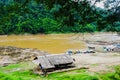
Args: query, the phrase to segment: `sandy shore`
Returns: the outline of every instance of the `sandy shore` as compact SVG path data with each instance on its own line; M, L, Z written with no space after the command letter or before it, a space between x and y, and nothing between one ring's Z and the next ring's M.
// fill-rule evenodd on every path
M108 54L102 53L99 53L95 54L77 54L70 56L75 59L74 65L75 63L76 67L88 67L90 71L98 72L99 71L106 71L111 70L113 69L109 67L111 66L118 65L120 65L120 54L118 53L106 53Z

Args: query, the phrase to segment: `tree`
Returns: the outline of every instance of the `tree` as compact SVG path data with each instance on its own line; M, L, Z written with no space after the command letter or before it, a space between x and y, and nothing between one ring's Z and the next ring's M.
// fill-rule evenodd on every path
M104 31L118 31L119 33L120 29L119 27L120 25L120 0L0 0L0 33L5 34L9 34L13 33L17 34L22 33L30 33L34 34L39 33L58 32L80 32L84 33L85 32ZM102 9L95 6L100 2L104 2L105 7L106 8Z
M115 27L116 29L116 25L115 25L117 21L120 21L120 0L106 0L104 4L106 11L107 9L108 15L106 18L106 20L110 26L110 31L116 31Z

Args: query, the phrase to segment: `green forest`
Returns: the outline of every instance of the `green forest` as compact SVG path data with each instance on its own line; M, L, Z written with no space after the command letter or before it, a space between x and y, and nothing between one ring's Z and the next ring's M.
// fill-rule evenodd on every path
M105 31L119 32L120 30L120 0L0 0L0 35L11 34L21 34L28 33L32 34L43 33L67 33L71 32L75 33L82 32L80 33L87 32L91 32L100 31L107 32ZM104 1L104 8L96 7L96 4L98 4L102 1Z

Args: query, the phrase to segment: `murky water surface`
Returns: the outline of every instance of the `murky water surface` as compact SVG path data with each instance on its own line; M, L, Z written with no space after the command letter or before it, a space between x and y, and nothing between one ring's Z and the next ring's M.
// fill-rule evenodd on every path
M77 41L79 40L75 40L75 38L73 34L54 34L44 35L38 34L40 35L21 35L23 36L19 35L15 35L5 36L0 36L0 46L14 46L24 48L37 48L37 49L46 51L50 53L62 53L70 49L81 49L85 48L85 46L84 42L80 41L82 40Z

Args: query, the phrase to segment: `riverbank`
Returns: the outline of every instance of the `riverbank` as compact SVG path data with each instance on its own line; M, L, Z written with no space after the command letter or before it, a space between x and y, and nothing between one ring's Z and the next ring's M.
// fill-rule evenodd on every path
M49 54L47 52L38 50L36 49L25 48L21 48L10 46L4 46L2 47L1 45L0 50L0 68L2 66L6 66L10 64L21 63L19 62L30 61L34 59L34 57L35 57L39 55L39 56Z
M97 80L110 80L111 77L115 77L113 76L117 74L116 73L113 67L118 65L119 67L120 63L120 55L119 53L111 52L105 53L101 51L95 52L97 53L85 54L74 54L70 56L75 59L74 65L75 63L76 67L84 67L88 69L86 70L81 69L84 71L79 70L75 70L66 72L56 73L49 74L46 78L41 75L35 74L35 71L37 67L37 65L33 64L32 61L35 56L45 55L47 54L51 54L51 52L52 51L63 51L57 53L65 53L66 50L71 49L86 49L88 45L98 45L96 46L99 50L100 48L99 46L103 47L104 46L114 44L119 44L120 38L116 33L98 33L94 34L58 34L40 35L14 36L6 36L0 37L0 61L0 69L1 73L0 74L0 78L3 78L3 80L7 79L16 80L31 80L29 79L38 80L62 80L60 79L70 80L74 79L75 80L80 78L81 80L83 76L84 77L87 77L82 79L84 80L89 78L88 77L92 80L95 78ZM22 47L12 47L14 46L24 46ZM71 77L69 76L74 73L75 74ZM102 76L101 75L105 77L104 79L100 77ZM116 80L118 79L119 80L118 78L113 78ZM51 51L47 51L47 49L51 50ZM106 74L106 76L104 76L104 74L105 72ZM110 72L109 76L107 73ZM29 47L32 46L33 48ZM45 48L46 50L42 49ZM100 75L97 74L100 73ZM85 74L84 72L85 70ZM107 75L107 79L106 77Z
M87 49L88 46L95 46L97 52L104 53L103 48L104 46L114 44L119 44L120 42L120 36L115 33L109 32L111 33L96 33L92 34L86 33L84 35L82 34L50 34L46 35L42 34L34 35L23 35L15 36L17 35L5 36L0 36L0 54L1 62L5 61L6 63L8 59L9 63L15 63L21 60L24 60L24 57L27 61L26 57L30 57L31 58L37 55L35 54L37 53L39 55L45 54L49 52L49 53L53 54L54 53L58 54L59 53L64 53L68 50L71 49L76 50ZM15 57L13 58L15 59L10 60L11 56ZM12 47L12 46L16 46L17 47ZM4 59L3 57L4 55Z
M89 68L90 71L94 71L96 72L108 70L112 70L108 68L108 66L112 66L119 65L120 63L120 54L118 53L113 52L109 53L111 52L106 53L96 52L96 53L76 54L71 55L71 57L75 59L74 65L75 63L76 68L79 68L84 67ZM5 66L12 64L20 63L22 62L26 62L30 61L30 64L33 64L32 61L36 56L43 56L49 54L51 54L44 51L41 51L36 49L22 48L15 47L9 46L7 47L0 47L0 67ZM98 69L93 69L96 68ZM93 66L94 65L96 66Z
M82 49L86 49L88 45L92 45L90 44L96 45L101 47L102 44L102 46L107 45L116 44L120 43L120 36L115 33L111 32L107 33L97 32L99 33L91 33L93 34L87 33L81 33L75 34L77 33L63 34L50 34L44 35L46 34L29 35L18 35L20 36L14 35L4 36L0 36L0 46L13 46L23 48L35 48L39 50L41 50L54 54L63 53L70 49L78 49L76 50Z

